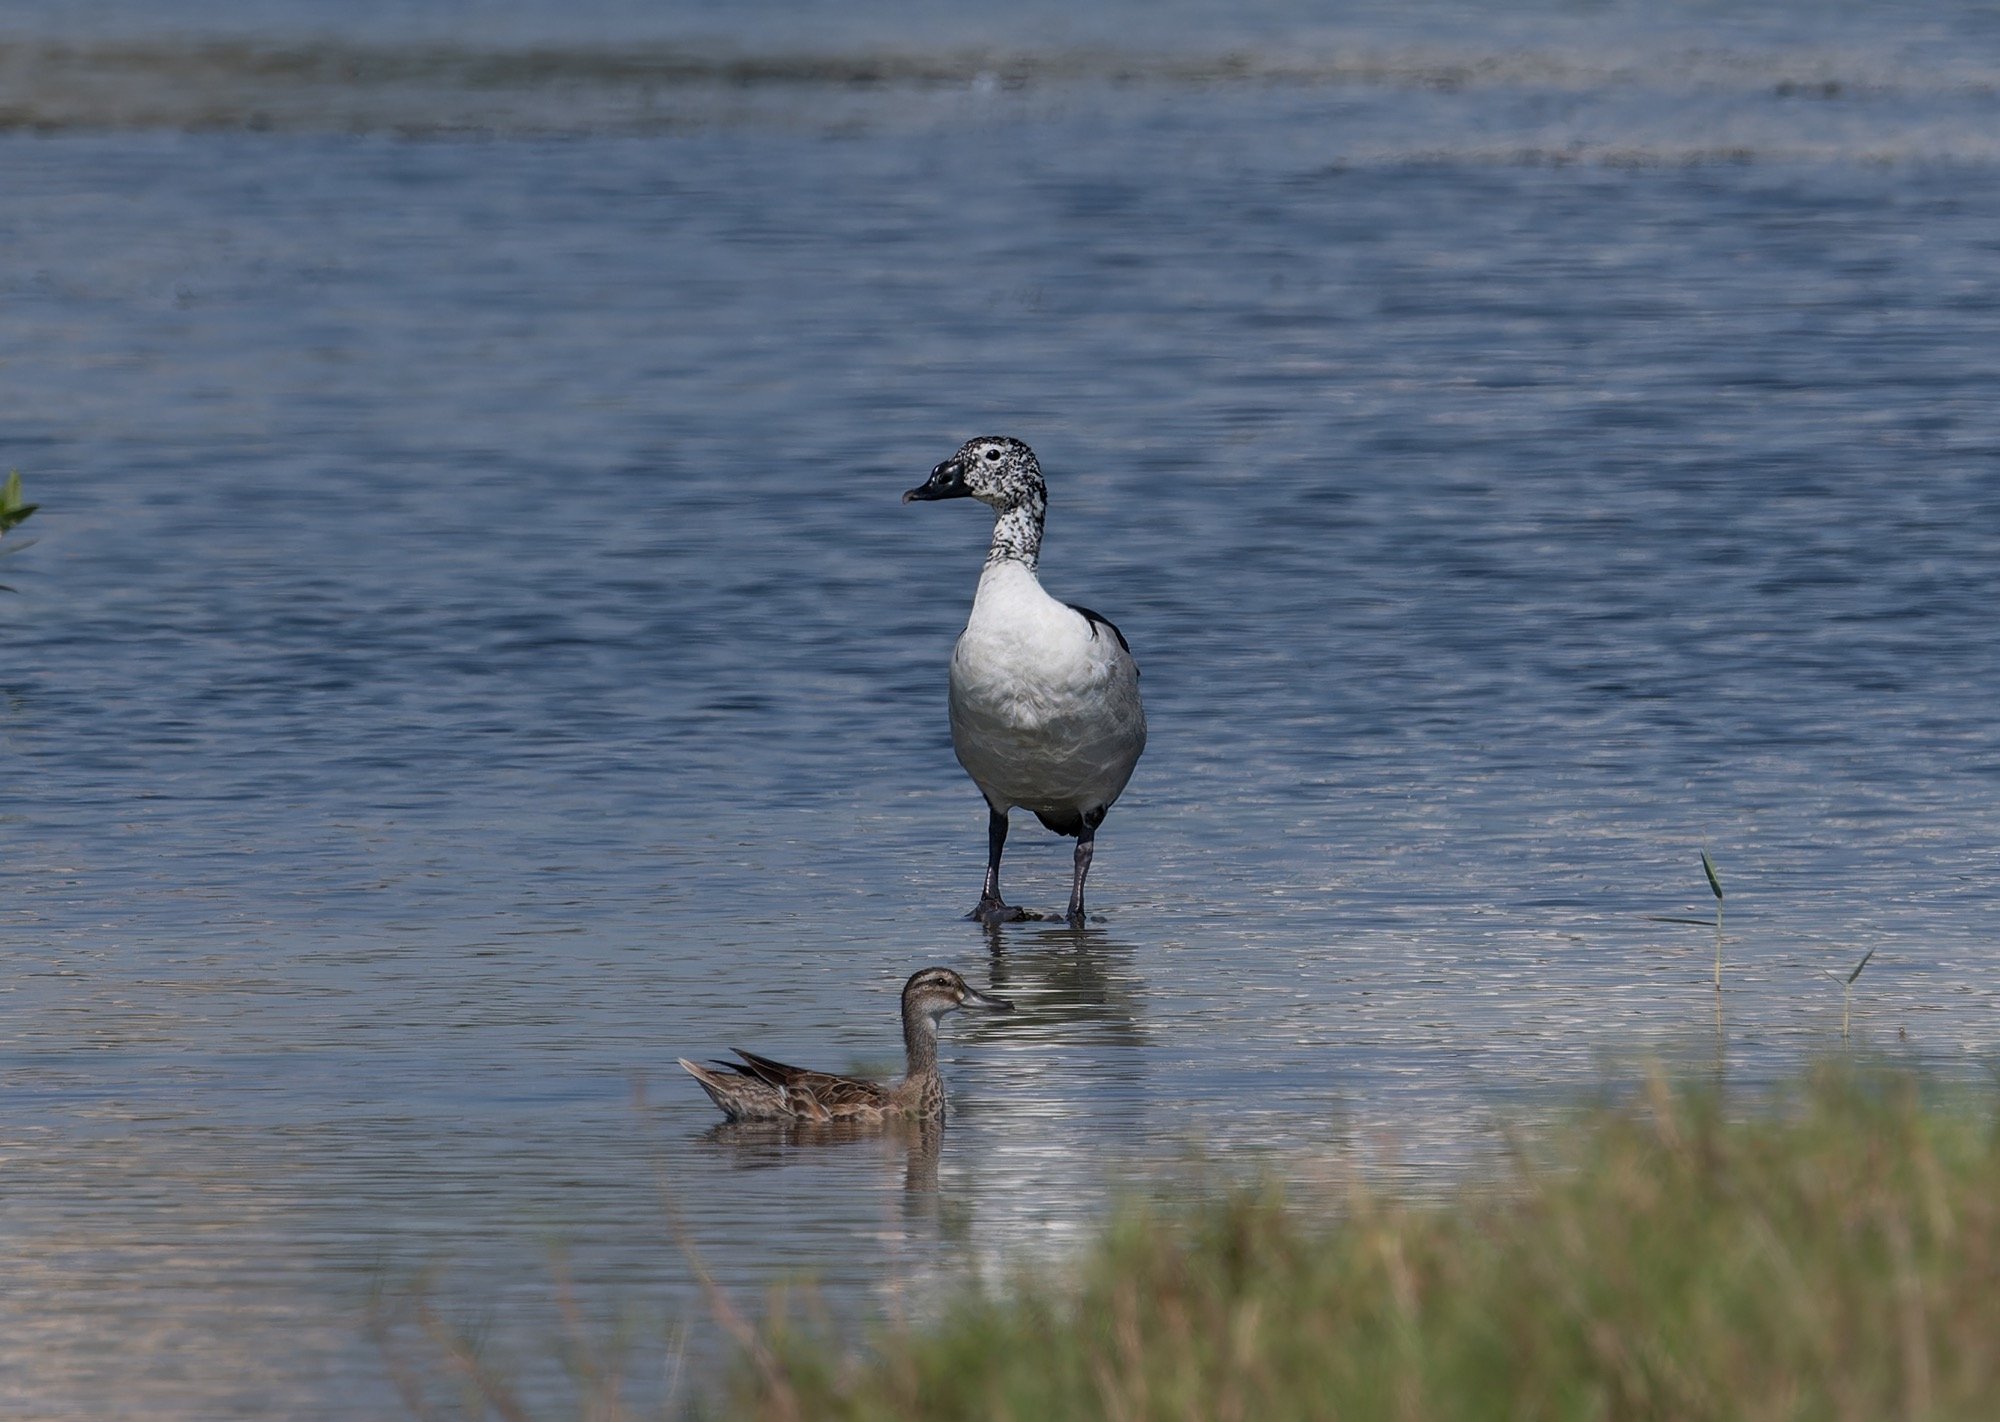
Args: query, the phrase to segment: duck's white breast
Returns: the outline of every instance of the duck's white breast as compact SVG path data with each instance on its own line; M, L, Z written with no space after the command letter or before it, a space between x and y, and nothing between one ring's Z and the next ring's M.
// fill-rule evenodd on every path
M1113 632L1046 594L1028 568L1008 561L985 571L968 625L955 647L950 670L950 712L954 746L961 763L991 801L1052 813L1081 813L1111 803L1122 790L1145 744L1145 723L1134 660Z

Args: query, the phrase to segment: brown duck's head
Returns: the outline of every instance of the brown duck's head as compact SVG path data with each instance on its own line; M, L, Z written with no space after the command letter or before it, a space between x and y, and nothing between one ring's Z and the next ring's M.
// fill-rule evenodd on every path
M906 1015L914 1012L934 1020L961 1008L998 1012L1012 1012L1015 1005L1011 1000L981 992L970 985L957 972L941 967L922 969L911 976L903 990L903 1004Z

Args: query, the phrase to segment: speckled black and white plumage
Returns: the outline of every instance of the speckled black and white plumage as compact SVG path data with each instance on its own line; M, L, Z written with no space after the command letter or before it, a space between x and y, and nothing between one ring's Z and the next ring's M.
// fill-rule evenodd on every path
M994 533L968 622L951 659L949 709L955 752L989 805L989 864L981 900L970 916L993 923L1027 916L1000 899L998 871L1011 808L1028 808L1049 830L1078 838L1068 919L1079 924L1084 918L1083 890L1094 850L1094 832L1129 780L1147 740L1138 669L1124 635L1102 614L1056 600L1042 588L1037 573L1047 502L1046 484L1033 451L1018 439L983 436L967 442L904 501L972 497L995 509Z

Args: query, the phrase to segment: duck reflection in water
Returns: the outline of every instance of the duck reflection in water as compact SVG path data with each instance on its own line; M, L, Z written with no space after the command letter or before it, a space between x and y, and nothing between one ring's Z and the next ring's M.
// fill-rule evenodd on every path
M990 956L990 979L995 989L1029 996L1034 1004L1033 1025L1022 1023L1025 1034L1009 1031L1007 1047L1031 1046L1037 1042L1074 1046L1090 1042L1120 1046L1146 1045L1139 1000L1143 986L1132 972L1135 946L1100 929L1081 925L1055 924L1030 929L989 925L985 930Z
M724 1121L705 1132L705 1139L728 1152L739 1169L767 1169L798 1162L807 1155L824 1164L824 1152L840 1147L878 1146L885 1162L901 1154L904 1167L904 1192L916 1197L937 1194L944 1127L943 1121L908 1119L878 1123L786 1121Z

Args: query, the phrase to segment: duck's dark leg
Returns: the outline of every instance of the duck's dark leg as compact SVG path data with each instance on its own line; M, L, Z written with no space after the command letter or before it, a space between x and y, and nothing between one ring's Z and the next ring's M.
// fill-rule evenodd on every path
M978 905L967 917L972 920L990 924L1025 920L1029 916L1021 908L1007 905L1001 900L999 888L999 867L1008 830L1008 818L1005 812L993 809L989 804L989 858L983 889Z
M1070 925L1082 925L1085 921L1084 898L1084 886L1094 852L1095 823L1087 820L1078 835L1074 859L1074 875L1072 892L1066 917Z

